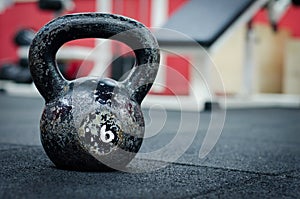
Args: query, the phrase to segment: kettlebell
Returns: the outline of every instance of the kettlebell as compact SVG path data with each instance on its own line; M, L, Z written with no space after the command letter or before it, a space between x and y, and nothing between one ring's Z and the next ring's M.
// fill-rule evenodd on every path
M104 13L81 13L67 15L54 19L39 30L31 44L29 52L29 66L35 86L46 102L40 122L41 141L45 152L51 161L60 169L87 171L100 171L124 169L140 149L143 139L145 127L141 106L142 101L150 89L155 79L159 65L160 56L158 43L153 35L144 25L137 21L123 16ZM124 80L118 81L108 78L86 77L68 81L61 75L55 59L58 49L66 42L83 38L99 38L116 40L124 43L132 49L136 59L135 64Z

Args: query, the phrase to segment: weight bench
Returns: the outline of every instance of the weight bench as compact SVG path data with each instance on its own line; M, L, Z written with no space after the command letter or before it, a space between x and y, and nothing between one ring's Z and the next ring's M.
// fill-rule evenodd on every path
M208 54L213 53L236 27L247 24L260 8L264 7L269 0L231 0L227 1L221 0L190 0L172 16L168 20L163 26L163 30L159 30L155 33L162 50L162 62L164 62L165 51L174 52L177 54L187 54L192 57L191 61L193 65L191 72L190 89L191 93L187 96L170 96L148 95L143 104L147 107L156 104L160 104L164 107L170 109L179 109L197 111L205 109L207 104L214 102L215 98L211 89L210 76L212 70L217 70L211 65L213 64L209 58ZM159 74L157 78L157 82L164 83L164 75ZM164 63L162 63L161 72L163 68ZM218 83L222 84L221 79ZM244 78L245 81L250 78ZM179 31L178 35L175 31ZM173 31L171 34L169 30ZM247 67L245 71L249 70Z

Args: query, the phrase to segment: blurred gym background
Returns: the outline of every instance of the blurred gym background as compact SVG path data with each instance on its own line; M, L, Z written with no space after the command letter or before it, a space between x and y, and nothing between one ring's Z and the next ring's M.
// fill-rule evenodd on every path
M219 72L224 84L214 84L214 79L219 78L215 71L211 71L210 89L216 98L226 96L232 98L246 94L249 100L254 96L260 96L258 101L267 98L264 103L271 104L275 101L281 105L292 105L299 106L300 82L300 26L299 22L300 16L299 1L279 0L271 0L269 1L248 1L252 2L261 2L260 6L245 20L232 28L218 47L209 53L211 58ZM68 13L89 12L107 12L124 15L140 21L149 27L164 27L173 16L180 15L181 10L196 1L189 0L72 0L0 0L0 41L1 45L0 52L0 87L1 91L13 94L17 93L27 95L37 93L34 89L28 68L28 62L27 55L29 46L36 32L45 24L54 18ZM83 39L65 44L57 58L59 67L66 79L72 79L88 75L99 75L100 72L115 79L119 79L125 71L129 70L134 62L134 58L125 45L115 42L104 45L97 52L97 56L91 56L92 49L99 44L99 40L93 39ZM166 96L186 96L190 94L189 83L193 78L192 66L190 65L191 55L187 53L179 56L163 54L164 65L168 66L158 74L158 81L164 85L163 87L154 87L151 92L151 96L157 97ZM189 26L199 26L196 15L195 20L189 22ZM98 68L111 62L109 67L104 71ZM238 102L236 99L231 105L239 104L241 102L245 102L244 98ZM250 64L250 70L244 67ZM177 78L178 75L185 78ZM191 16L195 13L191 11ZM175 75L172 71L176 71Z

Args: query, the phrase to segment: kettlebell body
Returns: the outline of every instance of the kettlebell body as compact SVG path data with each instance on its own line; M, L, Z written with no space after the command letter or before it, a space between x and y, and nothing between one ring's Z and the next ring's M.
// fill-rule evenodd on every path
M98 13L83 13L60 17L45 25L36 35L31 45L29 55L29 64L34 83L45 100L45 106L40 123L41 141L47 155L58 168L73 170L91 171L98 170L123 169L132 159L139 150L143 141L144 129L144 120L140 105L143 99L151 87L157 73L159 62L159 53L157 41L146 27L140 23L132 19L117 15ZM101 38L117 40L123 42L133 49L136 57L136 62L126 79L120 82L108 78L102 79L91 77L86 77L68 81L63 78L58 69L55 59L56 52L66 42L82 38Z

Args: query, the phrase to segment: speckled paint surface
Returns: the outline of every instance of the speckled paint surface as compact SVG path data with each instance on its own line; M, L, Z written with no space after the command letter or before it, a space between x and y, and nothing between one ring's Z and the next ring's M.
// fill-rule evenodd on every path
M143 99L151 87L157 73L159 61L159 53L157 41L145 26L134 20L116 15L97 13L84 13L60 17L45 25L37 34L31 45L29 54L30 68L35 85L45 100L45 106L40 123L41 139L45 152L58 168L74 170L94 170L121 169L126 166L138 151L142 143L144 132L144 121L140 106ZM82 78L67 82L60 73L56 65L55 55L60 46L69 41L81 38L103 38L117 40L125 43L133 49L136 56L136 64L124 81L118 82L110 79Z

